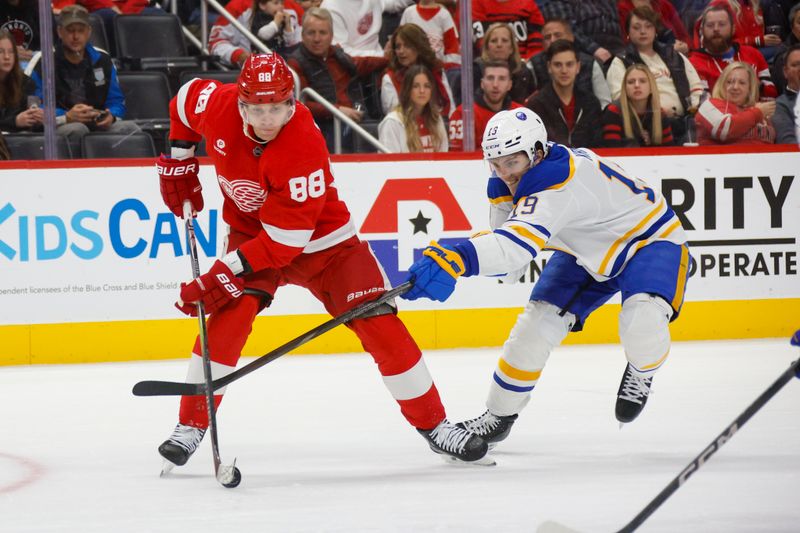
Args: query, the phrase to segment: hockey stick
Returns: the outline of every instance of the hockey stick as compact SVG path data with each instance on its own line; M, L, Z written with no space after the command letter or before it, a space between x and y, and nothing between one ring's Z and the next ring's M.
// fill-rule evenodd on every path
M728 426L696 457L640 512L616 533L630 533L634 531L697 471L717 451L755 414L778 392L794 377L800 378L800 358L791 364L770 387L763 392L755 401ZM548 521L540 525L536 533L577 533L576 531L560 524L555 522Z
M219 483L228 488L232 488L238 486L241 480L241 474L234 461L232 465L222 465L219 452L218 433L212 383L212 376L211 363L208 345L207 329L203 301L197 301L197 310L199 329L199 338L201 349L205 387L205 395L211 439L215 476ZM197 279L200 275L199 263L191 203L186 201L183 207L187 240L189 247L193 278Z
M406 292L413 286L413 282L409 281L387 291L378 298L365 303L329 320L289 341L228 375L208 383L191 383L160 381L140 381L133 388L133 394L137 396L188 395L198 395L205 394L207 390L216 390L229 384L316 338L340 325L357 318L372 310L382 304Z

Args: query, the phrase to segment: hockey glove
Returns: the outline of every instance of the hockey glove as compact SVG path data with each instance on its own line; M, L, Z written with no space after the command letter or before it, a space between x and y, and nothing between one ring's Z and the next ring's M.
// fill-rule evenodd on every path
M422 258L411 266L409 270L410 274L409 279L415 280L412 288L401 297L408 300L415 300L422 297L444 302L454 291L457 278L465 272L465 267L463 259L459 253L451 249L444 247L432 240L430 244L424 251Z
M177 309L190 316L197 316L197 302L201 300L205 307L205 311L210 314L218 310L231 301L241 296L244 289L244 280L236 276L224 262L217 260L212 266L208 273L204 274L190 282L181 284L180 299L176 304Z
M183 217L183 205L187 200L191 201L194 211L201 212L204 206L201 186L198 178L199 164L198 159L193 157L181 160L171 158L162 154L156 164L156 168L160 178L160 188L163 201L173 214L179 217Z

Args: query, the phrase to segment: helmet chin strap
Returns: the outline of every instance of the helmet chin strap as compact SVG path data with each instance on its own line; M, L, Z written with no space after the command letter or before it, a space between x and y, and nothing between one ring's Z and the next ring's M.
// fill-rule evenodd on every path
M242 119L244 135L253 141L259 144L266 144L268 141L260 139L255 135L253 126L248 122L245 109L247 105L243 102L239 101L239 112ZM296 102L293 96L291 99L291 111L281 127L285 126L292 118L296 110ZM251 134L251 129L253 130L253 134Z

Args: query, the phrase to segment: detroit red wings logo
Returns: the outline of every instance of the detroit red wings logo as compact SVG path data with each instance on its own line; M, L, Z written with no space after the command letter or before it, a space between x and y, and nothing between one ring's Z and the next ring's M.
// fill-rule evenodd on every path
M369 31L373 24L373 13L369 12L363 17L359 20L357 26L357 30L359 34L364 35Z
M263 204L267 196L266 192L254 182L242 179L238 180L228 181L224 176L218 175L218 181L225 195L231 199L242 212L250 212L257 211Z

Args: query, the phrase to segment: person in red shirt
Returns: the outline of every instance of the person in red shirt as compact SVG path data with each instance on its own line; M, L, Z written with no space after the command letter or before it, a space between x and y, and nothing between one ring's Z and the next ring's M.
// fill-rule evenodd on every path
M473 32L477 48L482 48L482 40L486 32L491 25L498 22L508 23L513 29L518 42L521 58L526 61L543 50L541 29L544 24L544 18L535 0L473 0L472 8Z
M724 69L710 98L701 105L696 116L696 120L699 145L727 144L746 145L773 144L777 135L770 120L776 109L776 101L758 102L757 78L750 65L740 62L733 62Z
M230 228L225 255L215 262L209 272L181 286L179 309L187 314L196 313L196 303L202 301L208 314L208 345L215 380L234 370L257 313L268 307L279 286L290 284L307 288L332 315L340 315L387 289L388 279L367 244L359 239L345 203L339 198L330 167L329 152L308 108L293 99L294 80L288 66L278 54L249 55L236 84L221 84L212 80L194 79L182 87L170 103L172 157L161 156L157 164L163 199L172 212L181 217L184 203L190 201L195 212L203 209L203 198L197 175L199 164L194 155L194 146L205 137L224 199L222 217ZM434 451L458 460L479 461L487 452L487 444L478 437L450 423L420 351L391 304L385 304L369 315L347 323L374 359L386 385L407 421L420 432ZM166 467L185 464L199 444L209 423L205 403L202 396L184 396L181 400L178 424L170 437L158 448ZM195 340L187 381L203 381L200 339ZM215 403L223 398L217 391Z
M701 42L702 48L691 51L689 58L709 93L712 92L723 69L730 63L736 61L741 61L750 65L754 68L760 83L761 98L775 98L779 95L771 77L767 62L756 48L734 42L733 16L726 6L718 5L711 5L705 9L700 20Z
M493 115L502 110L513 109L523 107L511 99L512 77L508 62L496 60L490 60L483 63L483 74L480 84L480 91L476 92L473 108L474 132L474 138L477 144L482 138L486 125ZM449 139L450 151L463 151L463 105L459 105L451 117L449 123Z

